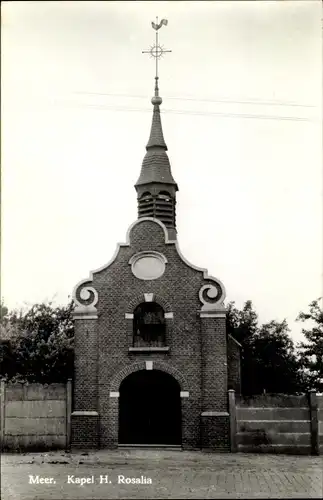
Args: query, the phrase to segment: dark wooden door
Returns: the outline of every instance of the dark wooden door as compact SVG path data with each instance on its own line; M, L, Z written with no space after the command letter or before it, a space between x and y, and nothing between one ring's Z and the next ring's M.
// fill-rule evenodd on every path
M156 370L147 370L134 373L127 377L120 386L119 415L119 444L168 444L170 445L181 444L181 412L180 387L174 378L163 372Z

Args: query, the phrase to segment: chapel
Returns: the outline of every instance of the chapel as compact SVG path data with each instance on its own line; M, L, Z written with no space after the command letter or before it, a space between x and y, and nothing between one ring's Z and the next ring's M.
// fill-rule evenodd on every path
M81 449L129 447L174 447L184 449L230 450L230 437L228 403L228 388L240 391L240 346L226 331L225 288L219 279L208 274L207 270L191 264L180 251L176 221L176 196L178 186L173 176L161 122L162 99L159 94L159 79L156 73L150 134L138 179L135 184L138 206L138 216L128 229L124 243L119 243L111 260L77 285L74 290L75 354L75 371L73 393L72 432L72 447Z

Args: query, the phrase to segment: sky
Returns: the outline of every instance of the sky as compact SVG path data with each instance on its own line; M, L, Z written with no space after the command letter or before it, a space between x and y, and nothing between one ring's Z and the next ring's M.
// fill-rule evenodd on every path
M322 295L322 7L320 1L226 2L32 2L4 2L2 6L2 262L1 295L8 308L24 307L43 301L66 304L76 284L110 260L118 242L124 242L129 225L137 218L137 203L134 185L138 178L150 131L155 70L154 61L141 52L153 46L155 33L150 24L157 17L169 20L159 31L160 43L173 52L165 54L160 63L159 80L163 129L174 177L179 187L177 198L177 224L179 245L184 256L195 265L206 268L225 285L228 301L235 301L238 308L251 299L261 322L287 319L294 341L302 340L301 325L294 320L301 310L306 310L309 303Z

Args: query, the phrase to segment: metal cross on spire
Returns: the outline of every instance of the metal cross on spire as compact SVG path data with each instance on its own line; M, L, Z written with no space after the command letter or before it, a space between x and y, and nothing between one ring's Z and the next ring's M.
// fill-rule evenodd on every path
M154 22L151 23L153 28L156 32L156 35L155 44L151 46L149 50L145 51L142 51L142 53L146 53L150 54L150 57L154 57L156 62L156 74L155 79L156 83L155 90L155 96L158 96L158 62L161 57L163 57L163 54L168 52L172 52L173 51L164 49L164 46L159 44L158 37L158 31L163 25L167 26L168 22L166 19L162 19L159 24L158 21L158 17L156 17L156 23Z

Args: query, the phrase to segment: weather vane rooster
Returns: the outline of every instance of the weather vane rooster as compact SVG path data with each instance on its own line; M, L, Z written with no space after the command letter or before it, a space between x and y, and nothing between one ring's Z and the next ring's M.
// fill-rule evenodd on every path
M168 22L166 19L162 19L160 23L158 24L157 24L153 22L151 23L153 28L157 31L158 30L163 26L161 25L163 25L167 26Z
M156 84L157 86L158 74L158 62L161 57L163 57L163 54L167 52L171 52L171 50L165 50L163 46L159 44L158 39L158 31L163 25L167 26L168 25L168 21L166 19L162 19L158 24L158 17L156 17L156 24L155 22L151 22L152 27L156 32L156 37L155 44L150 47L150 50L146 51L141 51L144 53L148 53L151 57L155 58L156 64L156 74L155 78L156 80Z

